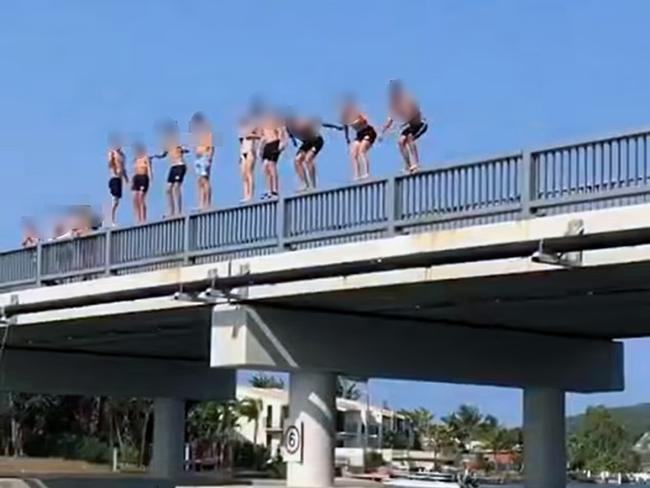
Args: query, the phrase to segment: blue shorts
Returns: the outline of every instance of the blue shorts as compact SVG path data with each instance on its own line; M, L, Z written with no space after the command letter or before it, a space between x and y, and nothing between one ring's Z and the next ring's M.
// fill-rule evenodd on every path
M205 156L197 157L195 161L195 169L198 176L208 178L210 175L210 166L211 168L210 159L206 154Z

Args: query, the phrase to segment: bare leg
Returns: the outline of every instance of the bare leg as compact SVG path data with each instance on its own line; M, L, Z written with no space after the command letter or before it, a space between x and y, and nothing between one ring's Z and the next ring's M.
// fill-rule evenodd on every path
M411 135L409 138L409 147L411 151L412 158L411 160L412 162L410 168L409 168L411 172L419 170L420 165L419 154L417 145L417 141Z
M138 196L138 192L133 192L133 204L135 219L136 223L141 223L140 216L141 215Z
M270 162L270 177L271 191L272 195L279 195L279 180L278 175L277 162Z
M111 225L114 225L116 222L116 216L119 205L120 199L115 197L112 199L111 218Z
M398 146L404 162L405 171L409 171L411 167L411 159L409 149L409 140L408 136L401 135L398 140Z
M309 187L309 181L308 183L305 167L306 154L304 152L300 152L296 154L294 162L295 170L299 180L299 186L298 191L302 191Z
M350 156L352 165L353 175L353 180L357 181L360 177L359 156L359 141L353 141L350 145Z
M255 193L255 175L254 171L256 159L255 153L249 153L246 158L246 166L248 186L249 189L248 200L252 199Z
M316 153L312 150L307 153L305 157L304 162L307 179L307 184L311 189L315 189L317 185L316 171L315 162L316 157Z
M266 194L269 195L272 193L273 189L272 175L271 173L272 169L271 169L273 162L266 160L264 160L263 165L266 187Z
M203 177L202 176L198 176L197 181L197 208L203 211L205 199L205 193L203 181Z
M205 210L210 209L212 202L212 189L210 180L207 178L205 178Z
M144 192L140 192L140 203L141 209L142 223L145 223L147 219L147 201L146 203L147 194Z
M166 191L167 195L168 210L167 215L167 216L171 216L175 215L176 211L174 192L174 184L172 183L168 183Z
M182 206L182 191L181 184L177 182L174 186L174 188L176 195L177 208L176 208L179 215L183 213Z
M364 179L370 177L370 163L368 155L368 152L371 147L371 143L367 140L364 140L359 143L358 156L359 163L360 169L360 178Z

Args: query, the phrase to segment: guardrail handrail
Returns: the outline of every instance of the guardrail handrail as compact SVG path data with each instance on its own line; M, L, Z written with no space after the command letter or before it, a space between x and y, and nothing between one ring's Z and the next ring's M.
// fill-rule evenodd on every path
M650 201L650 163L648 157L650 127L594 139L570 142L453 163L412 174L377 179L260 202L254 202L142 224L96 231L82 237L42 242L32 247L0 252L0 289L10 289L46 285L99 277L249 256L440 229L526 218L534 216Z

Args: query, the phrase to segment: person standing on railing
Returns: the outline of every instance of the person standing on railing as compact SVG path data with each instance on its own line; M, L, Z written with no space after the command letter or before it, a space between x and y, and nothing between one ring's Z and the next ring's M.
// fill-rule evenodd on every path
M243 196L242 203L247 203L252 200L254 192L254 168L257 156L257 147L260 137L252 117L246 116L240 120L239 129L239 141L240 147L239 162L243 188Z
M266 192L262 198L277 198L279 195L279 181L277 165L281 154L286 145L288 136L282 120L275 114L270 112L262 116L259 129L262 145L262 156L266 185Z
M141 224L145 223L147 219L147 205L146 200L148 191L150 184L153 179L153 174L150 156L147 153L145 146L138 142L134 147L135 151L134 171L134 175L132 179L132 186L134 210L136 223Z
M299 179L300 185L298 192L309 190L314 190L317 182L315 160L324 145L324 140L319 130L320 127L332 128L343 131L343 127L338 125L323 123L318 119L314 118L301 118L290 114L285 117L285 126L294 146L298 148L297 152L294 161L296 173ZM298 147L298 141L302 144Z
M416 140L420 137L427 131L428 127L426 121L423 117L419 106L407 92L400 80L391 80L389 84L389 115L382 129L380 139L391 128L396 118L403 122L403 129L400 134L398 140L398 146L404 161L405 167L405 173L412 173L418 171L420 166L418 149Z
M161 154L153 156L156 158L169 158L170 166L167 178L167 187L166 191L167 197L168 211L165 217L173 217L182 213L182 186L187 168L184 158L185 154L189 153L188 149L181 145L177 122L173 121L164 125L163 130L163 142L164 150Z
M211 207L212 192L210 180L210 175L214 154L213 136L209 123L204 114L200 112L196 112L192 117L189 124L190 132L194 137L195 141L195 168L197 175L197 184L198 206L199 210L207 210Z
M114 226L116 223L116 216L120 201L123 194L123 181L128 183L128 178L125 167L125 156L121 146L121 142L115 134L110 137L110 147L107 155L109 172L109 180L108 185L112 200L110 225Z
M353 180L367 179L370 175L370 164L368 153L377 138L377 133L373 126L369 123L367 116L360 110L352 98L348 98L344 103L342 109L342 122L346 140L349 146L351 160L353 168ZM356 131L355 139L351 141L349 133L350 127Z

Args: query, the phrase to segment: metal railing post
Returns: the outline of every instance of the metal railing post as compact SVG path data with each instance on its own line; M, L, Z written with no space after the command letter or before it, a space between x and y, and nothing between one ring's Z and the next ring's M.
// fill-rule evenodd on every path
M523 219L527 219L531 217L533 213L533 209L531 209L532 194L534 182L534 171L531 153L528 151L522 151L522 159L520 177L520 199L521 213L520 217Z
M276 231L278 243L278 248L280 252L285 251L285 239L287 231L287 227L285 224L285 219L287 200L283 197L276 200Z
M388 236L392 236L396 234L396 221L398 217L398 213L397 211L398 207L399 195L397 195L397 177L390 177L387 181L384 197L385 201L384 201L387 224L387 230Z
M112 250L111 252L112 244L112 230L108 228L105 232L105 239L104 260L105 272L103 273L107 276L111 276L111 260Z
M183 220L184 232L183 237L183 264L190 264L191 242L191 224L190 226L191 215L187 214Z
M43 256L42 249L42 243L38 241L36 248L36 273L35 280L36 286L41 286L42 282L42 268L43 270L42 261Z

